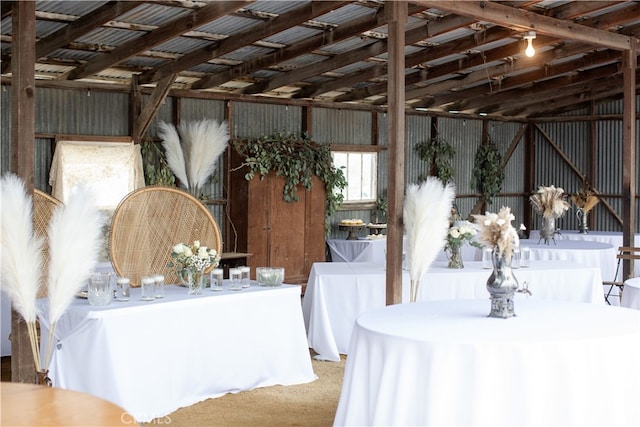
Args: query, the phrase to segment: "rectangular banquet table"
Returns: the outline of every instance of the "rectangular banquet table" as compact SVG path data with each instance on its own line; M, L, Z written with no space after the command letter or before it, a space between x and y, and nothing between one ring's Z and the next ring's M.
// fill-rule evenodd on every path
M488 300L429 301L394 305L370 311L359 316L355 325L334 425L339 426L531 426L640 426L638 399L640 395L640 370L634 369L640 359L640 311L606 305L531 299L515 301L516 317L506 319L486 317L491 308ZM620 368L619 375L613 375L603 367L612 364Z
M383 265L372 263L313 263L303 301L303 310L309 346L317 352L317 359L340 361L340 354L347 354L353 324L359 314L385 305L386 273ZM569 262L533 261L530 268L514 269L514 274L522 287L526 281L533 296L517 294L516 299L554 299L604 304L604 296L599 268ZM482 268L482 262L465 262L465 269L448 269L445 262L434 262L421 281L418 300L490 299L485 286L492 270ZM403 271L403 302L408 301L410 283L408 271Z
M165 298L147 302L140 301L140 288L133 288L130 302L114 302L108 307L91 307L86 299L76 299L59 321L56 330L56 344L50 370L54 386L88 393L110 401L122 407L139 422L146 422L203 400L258 387L307 383L316 379L311 363L300 305L300 286L286 285L274 288L258 287L254 281L251 287L238 292L226 290L217 293L206 288L200 296L188 295L185 287L167 286ZM48 300L44 299L38 302L42 311L42 337L46 339L50 325L46 320Z

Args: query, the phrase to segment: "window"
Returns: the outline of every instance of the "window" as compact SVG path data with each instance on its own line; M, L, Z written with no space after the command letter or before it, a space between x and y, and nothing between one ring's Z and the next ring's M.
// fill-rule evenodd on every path
M342 190L344 198L344 203L355 202L375 202L377 198L377 152L335 151L332 154L335 167L342 168L344 174L347 181L347 187Z

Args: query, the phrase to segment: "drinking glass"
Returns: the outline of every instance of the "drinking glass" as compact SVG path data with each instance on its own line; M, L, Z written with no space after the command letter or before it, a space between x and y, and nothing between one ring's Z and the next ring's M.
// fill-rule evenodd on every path
M521 260L521 252L520 248L517 247L513 249L512 261L511 266L512 268L516 269L520 268Z
M164 275L158 274L153 276L153 277L155 284L155 298L164 298L165 294L165 280Z
M210 276L211 290L214 291L222 291L223 289L223 269L219 268L215 268L211 271Z
M154 300L156 296L155 287L155 281L154 277L150 276L143 276L141 279L141 300L146 301L150 301Z
M130 301L130 279L125 277L118 277L116 281L116 299L119 301Z
M492 248L490 247L484 247L482 250L482 268L485 269L491 269L493 268L492 255Z
M242 284L241 280L242 274L240 269L238 268L230 268L229 271L230 284L229 287L230 290L238 291L242 289Z
M531 263L531 253L530 248L526 247L522 247L521 250L520 267L525 268L526 268L530 267Z
M114 297L113 293L112 274L110 273L95 273L90 276L88 283L88 299L90 305L99 306L105 306L110 305Z
M240 267L239 267L241 274L241 286L242 288L246 288L250 287L250 267L246 266L242 266Z

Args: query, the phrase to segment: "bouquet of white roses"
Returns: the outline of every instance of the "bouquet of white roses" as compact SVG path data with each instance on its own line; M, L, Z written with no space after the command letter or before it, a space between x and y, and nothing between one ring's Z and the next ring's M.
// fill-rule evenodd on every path
M465 242L469 242L473 246L479 247L480 245L474 239L478 231L469 223L465 221L461 221L456 223L449 228L446 238L444 249L447 250L454 248L460 248Z
M200 245L200 241L196 240L191 246L183 243L179 243L173 247L171 255L173 260L169 263L168 267L175 267L179 276L186 270L193 272L201 272L212 266L217 266L220 260L220 256L215 249Z

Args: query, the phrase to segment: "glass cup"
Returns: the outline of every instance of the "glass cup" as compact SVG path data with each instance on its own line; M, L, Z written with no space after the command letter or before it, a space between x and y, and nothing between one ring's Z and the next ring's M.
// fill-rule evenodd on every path
M241 286L242 288L246 288L250 287L250 267L246 266L242 266L240 267L239 267L241 274Z
M130 279L125 277L118 277L116 281L116 299L119 301L130 301Z
M492 248L490 247L484 247L482 250L482 268L485 269L491 269L493 268L492 255Z
M97 306L107 306L112 303L114 296L113 292L112 275L111 273L94 273L89 277L88 284L88 300L90 305Z
M153 276L153 277L155 284L155 298L164 298L165 294L165 280L164 275L158 274Z
M210 272L210 276L211 290L214 291L222 291L223 289L223 269L219 268L215 268Z
M154 277L150 276L143 276L141 279L141 300L146 301L153 301L156 297L155 285L155 281Z
M531 253L530 248L526 247L522 247L521 250L520 267L522 268L526 268L530 267L531 263Z
M240 269L238 268L230 268L229 270L229 274L230 282L229 289L234 291L238 291L242 289L242 283L241 279L242 277L242 273Z
M513 248L513 252L511 266L514 269L518 269L520 268L521 260L521 251L519 247Z

